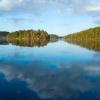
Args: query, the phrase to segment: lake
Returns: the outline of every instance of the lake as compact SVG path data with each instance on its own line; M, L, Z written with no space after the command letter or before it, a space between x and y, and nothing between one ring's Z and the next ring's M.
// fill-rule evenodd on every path
M62 41L58 41L56 42L46 43L45 45L39 46L34 45L36 46L31 47L23 45L23 46L19 45L15 45L10 43L6 43L5 45L3 42L0 46L0 100L100 100L100 54L99 50L97 50L93 49L94 45L91 49L82 47L82 46Z

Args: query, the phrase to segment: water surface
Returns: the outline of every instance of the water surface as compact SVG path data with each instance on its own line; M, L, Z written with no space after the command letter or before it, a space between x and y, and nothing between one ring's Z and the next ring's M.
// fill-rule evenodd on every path
M0 47L0 100L100 100L100 52L95 50L90 50L86 48L81 47L77 45L72 44L62 41L57 41L59 42L49 43L44 46L36 46L36 45L32 47L14 45L10 44L5 44L7 45L1 44Z

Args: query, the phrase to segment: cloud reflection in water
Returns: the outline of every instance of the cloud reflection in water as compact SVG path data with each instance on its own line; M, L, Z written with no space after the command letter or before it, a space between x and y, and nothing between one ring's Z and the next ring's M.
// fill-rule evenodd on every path
M77 49L80 49L76 47L76 51L71 55L65 54L61 51L70 52L68 53L72 52L70 48L75 48L72 46L68 48L70 49L66 49L66 47L62 47L59 41L59 45L53 44L43 48L37 48L32 49L28 48L21 48L21 50L20 51L20 47L15 47L8 49L8 52L10 51L9 50L16 51L11 53L13 55L8 55L7 51L5 52L5 48L1 48L5 53L0 56L0 95L0 99L5 100L56 100L67 100L90 100L88 99L95 100L99 100L100 98L100 85L99 87L100 79L100 74L99 69L98 71L100 65L99 60L100 62L100 57L98 52L90 52L90 54L89 54L87 50L85 50L81 49L83 54L88 55L92 55L86 58L85 59L86 55L82 59L80 59L81 53L81 51L78 56ZM46 51L53 47L51 46L55 46L54 51L48 51ZM71 57L76 55L77 53L76 61L74 58L70 59ZM84 62L80 63L81 60L84 60ZM30 49L30 54L27 50L29 51ZM47 61L47 58L51 58L49 59ZM58 51L57 54L55 51ZM50 54L55 54L56 55L52 55ZM16 59L16 55L17 53L17 57Z

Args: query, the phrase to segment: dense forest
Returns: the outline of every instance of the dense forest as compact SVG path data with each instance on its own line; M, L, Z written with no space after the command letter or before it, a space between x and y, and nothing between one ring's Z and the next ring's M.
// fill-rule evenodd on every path
M89 39L88 40L100 39L100 27L95 27L97 28L91 28L87 30L82 31L75 33L70 34L65 36L64 37L65 40L70 39L74 39L85 40Z
M30 39L30 38L34 40L35 38L36 40L43 39L49 39L49 36L47 32L42 30L34 31L36 30L22 30L14 32L13 32L8 35L7 38L11 41L12 40L16 40L21 39L19 40L26 39Z
M36 46L43 46L47 45L47 43L51 42L55 42L59 39L62 38L54 34L48 34L46 31L42 30L19 30L21 31L10 32L12 33L6 32L0 32L0 45L2 41L2 43L11 43L15 45L24 46L31 46L29 47ZM100 27L95 27L97 28L91 28L87 30L82 31L75 33L64 36L64 40L70 43L71 43L82 46L83 47L93 50L98 51L100 51Z
M100 27L95 27L97 28L91 28L87 30L82 31L77 33L70 34L64 37L64 40L68 42L73 44L80 45L82 47L92 50L96 51L100 51Z
M59 37L56 35L52 34L48 34L46 31L42 30L36 30L38 31L34 30L22 30L14 32L8 34L7 36L7 40L10 44L11 43L15 45L24 46L30 46L30 47L34 46L38 46L38 47L47 45L47 43L52 42L53 42L57 41Z

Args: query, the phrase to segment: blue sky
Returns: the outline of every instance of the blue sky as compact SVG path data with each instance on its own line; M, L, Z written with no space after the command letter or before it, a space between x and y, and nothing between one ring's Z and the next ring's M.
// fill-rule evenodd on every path
M99 26L100 24L100 0L0 0L0 31L10 31L10 32L23 29L43 29L47 31L48 33L52 33L60 35L63 35L82 30L92 27Z

